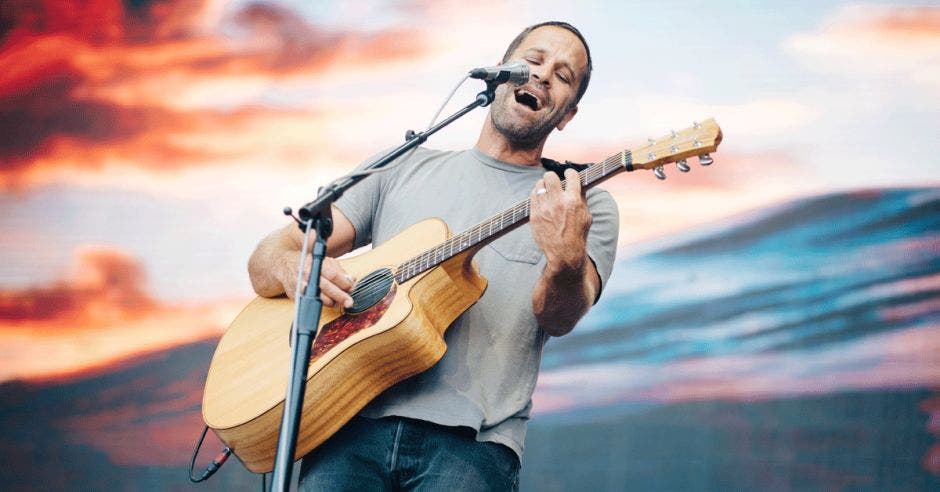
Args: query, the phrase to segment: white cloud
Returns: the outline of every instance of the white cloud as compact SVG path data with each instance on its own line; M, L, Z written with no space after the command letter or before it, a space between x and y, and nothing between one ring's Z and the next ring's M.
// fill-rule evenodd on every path
M591 113L591 121L582 121L571 127L567 136L582 140L592 140L590 133L598 128L613 128L615 132L608 137L617 139L632 138L645 135L654 138L667 134L670 129L678 130L692 125L693 121L714 117L726 136L734 136L727 143L736 149L748 151L761 150L775 147L783 136L790 135L796 129L802 129L813 123L818 114L814 107L794 98L763 98L737 104L711 104L681 99L663 94L646 94L622 98L605 98L594 103L585 101L585 113ZM635 119L623 118L623 113L615 108L630 108L631 114L639 115Z
M816 31L793 35L783 43L785 51L809 67L822 73L839 74L862 80L888 78L893 82L910 83L924 90L931 96L929 102L940 104L940 9L907 9L888 6L854 5L839 10Z

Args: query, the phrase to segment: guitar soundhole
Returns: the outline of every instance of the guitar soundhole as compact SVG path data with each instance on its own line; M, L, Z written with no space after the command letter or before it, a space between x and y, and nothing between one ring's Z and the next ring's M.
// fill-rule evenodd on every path
M371 273L357 283L351 294L354 299L354 306L345 310L344 314L321 327L311 350L311 363L346 339L358 332L373 325L379 321L385 313L395 297L396 287L391 272L386 269ZM362 306L356 313L350 312L358 305Z
M363 312L382 300L389 291L393 282L393 273L387 268L372 272L367 275L356 284L350 294L354 302L353 306L344 310L348 314L357 314Z

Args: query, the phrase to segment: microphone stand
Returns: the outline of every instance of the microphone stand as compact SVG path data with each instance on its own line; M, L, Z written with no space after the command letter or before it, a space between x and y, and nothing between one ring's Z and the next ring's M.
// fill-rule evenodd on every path
M319 191L318 197L301 208L298 213L300 219L298 223L305 236L301 259L305 258L307 241L311 230L316 232L311 269L303 295L297 300L291 348L292 362L279 435L271 486L270 491L283 492L289 490L297 439L310 359L311 345L317 333L322 307L320 296L319 279L323 261L325 257L327 240L332 231L331 205L349 188L367 176L360 174L344 178ZM478 94L473 102L426 131L418 133L408 130L404 143L364 169L369 170L383 167L410 150L425 142L429 136L476 108L488 106L495 97L495 87L502 82L488 80L486 89Z

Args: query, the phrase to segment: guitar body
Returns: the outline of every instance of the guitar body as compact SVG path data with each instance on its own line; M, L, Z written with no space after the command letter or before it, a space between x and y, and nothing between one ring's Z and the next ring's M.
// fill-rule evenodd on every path
M295 456L298 460L334 434L369 402L393 384L426 370L442 358L446 350L443 334L449 325L482 296L487 283L471 260L475 249L466 251L399 285L394 283L378 302L363 311L351 315L338 308L324 307L318 334L313 346ZM203 419L251 472L260 473L272 470L291 359L290 335L295 303L287 298L259 298L254 300L238 315L222 338L211 361L204 392ZM432 218L424 220L408 228L387 242L364 254L341 260L342 267L361 282L369 273L384 269L390 269L442 242L451 235L444 221Z
M444 332L451 323L482 296L487 284L471 260L478 249L528 220L532 203L527 199L452 237L444 221L432 218L417 223L368 253L340 261L344 269L358 279L351 293L355 303L350 309L324 308L313 346L294 459L302 457L329 438L375 397L395 383L433 367L445 354ZM203 420L250 470L257 473L272 471L291 360L290 334L295 304L286 298L256 298L238 315L222 338L213 357L205 386L203 405ZM723 136L715 120L711 119L651 141L648 145L616 154L579 172L579 180L585 188L622 171L651 170L664 180L663 164L675 161L680 170L689 171L685 159L697 155L702 166L713 163L709 153L715 151Z

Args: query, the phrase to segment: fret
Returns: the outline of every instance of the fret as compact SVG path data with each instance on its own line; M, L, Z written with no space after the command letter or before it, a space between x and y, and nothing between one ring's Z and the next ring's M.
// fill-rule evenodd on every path
M501 235L504 231L528 220L531 213L531 199L527 198L515 205L473 226L461 233L455 235L436 246L402 263L397 269L396 278L397 283L403 283L482 242L486 242ZM586 188L622 170L633 171L632 156L630 150L625 150L578 172L582 186Z

